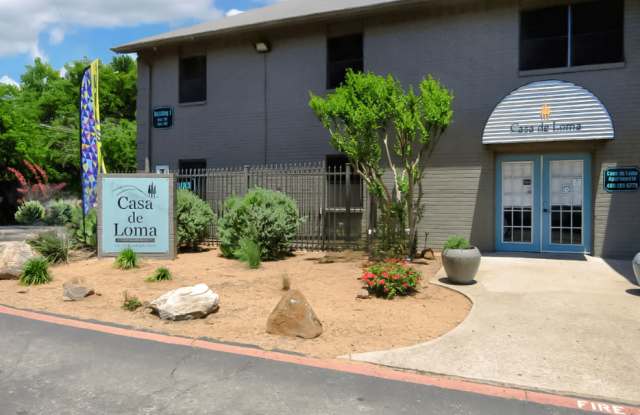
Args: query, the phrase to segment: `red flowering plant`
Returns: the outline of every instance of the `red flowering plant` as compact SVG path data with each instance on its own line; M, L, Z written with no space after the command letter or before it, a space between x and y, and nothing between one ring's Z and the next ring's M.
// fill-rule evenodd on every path
M19 184L17 191L20 195L20 199L23 201L37 200L43 202L56 197L59 192L65 187L66 183L50 184L47 173L38 164L32 163L26 160L23 160L23 164L35 179L37 183L32 183L18 170L8 166L7 170L15 176Z
M408 295L417 290L417 285L421 278L421 273L409 266L404 260L388 259L383 262L379 262L374 264L367 269L359 279L364 283L366 288L370 294L391 299L398 295L403 296Z

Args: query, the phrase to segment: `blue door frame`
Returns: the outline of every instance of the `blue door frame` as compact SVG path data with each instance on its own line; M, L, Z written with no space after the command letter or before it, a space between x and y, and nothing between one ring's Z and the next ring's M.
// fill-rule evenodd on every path
M543 156L543 191L542 200L543 215L542 252L550 252L587 253L590 251L591 243L591 157L589 154L553 154ZM551 230L550 193L550 162L556 160L581 160L583 163L583 189L582 212L581 216L582 222L582 243L573 245L552 243Z
M586 253L590 252L592 235L591 224L592 213L591 204L591 155L571 153L569 154L553 154L501 155L496 158L495 226L496 251ZM583 160L583 195L582 218L582 245L571 245L555 244L551 242L551 214L549 210L550 192L550 172L549 163L554 160ZM532 220L531 227L532 237L530 243L503 241L503 223L504 217L502 199L502 163L512 161L532 161Z

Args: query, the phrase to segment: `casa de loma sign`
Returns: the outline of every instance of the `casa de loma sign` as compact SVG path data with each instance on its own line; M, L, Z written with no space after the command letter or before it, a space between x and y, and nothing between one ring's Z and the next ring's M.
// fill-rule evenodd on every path
M511 132L520 134L543 133L568 132L576 131L577 132L582 130L582 124L578 122L573 123L565 123L554 121L550 121L551 111L552 113L551 106L545 103L540 109L540 116L541 122L537 124L521 124L517 122L512 123L510 128Z
M114 256L126 248L131 248L141 255L171 258L175 257L175 226L174 197L175 179L172 175L150 174L109 174L99 176L98 197L98 246L99 256Z
M519 88L507 96L497 105L486 123L482 138L483 144L515 143L523 142L614 139L614 133L612 121L604 105L590 91L565 81L542 81L532 83Z

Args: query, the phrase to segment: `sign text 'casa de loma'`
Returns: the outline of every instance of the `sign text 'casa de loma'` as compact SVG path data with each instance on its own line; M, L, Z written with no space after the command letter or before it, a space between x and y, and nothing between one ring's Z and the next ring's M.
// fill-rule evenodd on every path
M130 248L139 253L159 255L169 255L173 250L173 246L175 222L173 205L174 201L174 177L165 175L116 175L101 176L99 196L100 200L99 225L99 249L103 255L109 255L116 254L126 248Z

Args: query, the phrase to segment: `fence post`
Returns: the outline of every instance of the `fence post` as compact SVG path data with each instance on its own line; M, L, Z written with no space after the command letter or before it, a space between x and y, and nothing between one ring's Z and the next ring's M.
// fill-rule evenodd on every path
M244 165L244 169L245 185L245 194L248 193L248 192L250 188L250 182L249 169L249 165Z
M345 175L345 217L346 215L345 223L346 241L351 242L351 180L351 167L349 163L346 164Z

